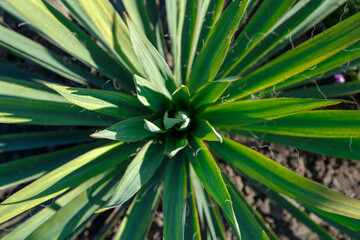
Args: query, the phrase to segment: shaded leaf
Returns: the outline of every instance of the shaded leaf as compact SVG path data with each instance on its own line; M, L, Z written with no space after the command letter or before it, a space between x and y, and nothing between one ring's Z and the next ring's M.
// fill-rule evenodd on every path
M311 67L327 59L360 40L360 13L359 13L352 16L322 33L321 33L291 50L253 72L230 86L227 92L230 96L229 99L239 99L250 95L258 91L276 84L306 70Z
M0 135L0 153L2 152L20 150L36 148L47 146L51 146L67 144L82 142L91 140L90 134L94 130L76 130L72 131L60 131L44 132L26 133L8 134L4 135Z
M275 99L249 100L234 102L228 102L211 106L204 110L200 115L203 118L208 120L214 127L223 126L234 126L245 125L258 122L263 122L266 120L270 120L280 118L289 115L308 110L340 103L340 101L332 100L325 101L325 100L306 99L279 98Z
M187 184L186 169L186 162L183 154L177 154L174 158L170 160L166 172L164 184L163 202L162 207L163 205L164 225L163 230L165 239L176 239L180 240L184 238L184 234L186 213Z
M145 186L143 186L132 202L130 207L121 223L120 227L114 238L114 240L120 239L125 240L140 240L145 239L150 229L153 216L160 201L161 194L163 186L161 180L164 174L164 169L158 169L158 170Z
M123 118L129 118L149 113L150 111L146 108L134 97L130 95L117 92L101 90L91 89L76 88L47 83L46 82L46 86L56 91L69 101L83 108L105 114L116 117Z
M0 164L0 189L2 189L18 184L24 183L35 179L40 177L44 175L86 152L94 148L104 144L104 142L95 142L97 143L86 144L61 150L30 157L28 157L6 163Z
M210 31L209 35L205 43L194 64L188 83L190 93L194 93L197 89L207 82L214 80L215 77L225 57L231 42L232 38L235 33L244 13L248 0L235 0L227 7L215 25Z
M167 108L170 104L170 100L164 95L160 92L159 91L155 85L147 80L139 76L135 75L134 74L134 79L136 86L137 97L142 104L147 107L156 112L158 112L162 110Z
M98 113L94 113L83 111L83 109L76 106L72 106L71 104L56 102L51 102L35 100L10 98L0 97L0 123L19 123L26 124L49 125L58 125L97 126L107 126L116 122L118 119Z
M129 156L135 152L139 144L112 143L94 149L80 156L56 169L12 195L0 204L0 223L4 222L17 215L27 210L59 195L83 182L108 170L114 167L118 164L126 160Z
M129 142L133 142L141 140L149 137L155 134L154 133L144 128L144 119L152 119L152 116L144 116L142 117L138 117L125 120L114 125L104 130L102 130L91 135L92 137L97 138L103 138L113 140Z
M306 137L331 138L345 138L360 137L360 111L352 110L322 110L320 111L312 111L300 113L266 122L266 124L257 124L239 127L246 130L264 132L291 136Z
M161 93L168 98L171 99L171 95L170 93L176 90L176 87L174 78L169 67L163 58L159 53L142 32L138 30L131 20L127 18L127 22L130 33L130 37L133 47L138 58L145 73L146 77L153 85L156 90Z
M234 231L237 236L241 239L241 235L237 221L234 213L232 201L222 177L216 162L203 142L198 138L191 138L189 141L189 145L190 147L186 149L188 159L189 159L197 175L205 187L208 192L212 195L223 211Z
M180 136L174 134L168 133L166 137L165 144L165 150L167 155L171 158L175 156L178 152L187 146L187 143L186 134L184 134Z
M132 197L140 190L142 186L146 184L156 171L159 167L163 160L164 156L164 150L162 144L154 144L153 141L149 141L136 155L134 159L131 161L117 186L110 200L98 212L100 212L121 205Z
M310 206L323 211L339 215L356 219L360 219L360 201L351 198L329 189L320 184L299 175L291 171L270 159L255 151L231 140L224 137L224 142L220 144L213 142L208 143L217 153L238 170L247 176L259 182L277 192L286 195L302 204Z
M229 133L241 135L265 141L272 142L285 145L294 147L308 151L329 156L334 156L340 158L352 159L356 160L360 160L360 138L321 138L299 137L280 135L271 134L267 133L255 132L243 131L235 129L231 129Z

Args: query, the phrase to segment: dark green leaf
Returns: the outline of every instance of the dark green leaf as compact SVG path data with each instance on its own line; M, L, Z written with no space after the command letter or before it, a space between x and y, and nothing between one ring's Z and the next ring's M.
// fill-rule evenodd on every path
M139 76L135 75L134 74L134 79L136 86L137 97L144 106L146 106L152 110L156 112L158 112L165 109L170 105L170 101L163 93L159 92L159 91L155 85L147 80Z
M36 239L40 240L55 239L63 239L77 227L83 223L88 221L93 212L106 202L106 200L110 197L115 184L118 179L114 177L115 173L123 172L123 169L120 168L105 175L102 180L101 180L90 188L79 195L60 209L52 216L32 233L28 237L28 239Z
M2 46L23 58L27 59L64 77L71 80L84 85L92 84L98 87L102 87L106 82L105 80L101 78L91 74L85 70L74 64L62 57L58 55L49 49L21 35L2 26L0 26L0 45Z
M107 126L116 122L117 122L117 119L112 117L97 113L84 111L82 108L65 103L53 102L25 99L20 99L0 97L0 123L17 123L26 124L49 125L70 125L93 126Z
M171 158L175 156L179 151L186 147L187 143L186 134L180 136L176 135L171 135L173 134L168 133L166 137L165 144L165 150L167 155Z
M73 131L58 131L46 132L24 133L0 135L0 153L2 152L20 150L51 146L67 144L82 142L91 140L90 135L94 130L75 130Z
M332 100L324 101L326 100L304 99L278 98L276 99L250 100L235 102L228 102L211 106L204 110L200 115L203 118L208 120L214 127L224 126L222 127L245 125L279 118L300 112L317 108L337 104L341 101Z
M129 156L135 152L139 144L113 143L100 147L96 148L80 156L56 169L17 192L8 198L0 204L0 223L4 222L21 213L61 194L83 182L108 170L113 168L120 163L126 160Z
M201 223L202 229L206 229L208 239L219 240L217 239L225 240L226 238L225 233L225 229L220 211L217 205L208 194L204 188L204 187L194 171L194 170L190 164L190 177L193 184L195 197L197 205L200 223Z
M222 73L223 76L232 75L236 75L239 73L236 71L231 71L238 66L237 65L255 46L260 45L261 40L271 33L273 35L272 28L286 12L295 2L295 0L280 1L276 0L269 0L262 2L254 15L246 25L242 31L239 36L233 44L224 62L223 69L224 73Z
M120 227L113 240L141 240L145 239L150 229L153 216L159 203L163 186L161 180L164 174L164 169L159 169L149 181L145 186L143 186L133 201L130 207L121 223Z
M107 204L98 211L99 212L122 205L126 201L132 197L140 190L142 186L146 184L156 171L162 162L164 158L164 152L163 145L159 144L154 144L153 141L149 141L136 155L135 158L131 161L117 186L115 192L114 190L113 195Z
M288 91L279 94L280 97L295 97L316 98L332 98L336 97L349 95L354 94L360 92L360 81L352 82L351 82L343 84L337 84L325 85L314 87L307 88Z
M292 115L264 123L238 127L237 128L246 130L264 132L268 133L302 137L331 138L345 138L360 137L360 111L344 110L320 110L318 111L311 111Z
M360 160L360 138L317 138L299 137L271 134L258 132L240 131L242 130L233 129L229 131L229 133L241 135L269 142L272 142L285 145L290 146L308 151L335 157L349 159Z
M192 96L190 101L194 109L201 107L201 106L206 104L215 103L223 93L232 81L238 80L240 78L236 77L230 77L225 79L214 81L209 82L205 84L196 91Z
M250 95L263 89L274 85L306 70L327 59L360 40L360 13L358 13L345 20L326 31L305 42L293 49L289 51L267 64L248 75L242 79L231 85L226 93L230 94L229 99L239 99Z
M257 189L261 191L262 193L266 195L272 200L278 204L278 206L282 207L283 208L299 221L306 225L309 229L318 234L318 236L322 239L333 240L333 238L318 224L311 219L308 215L279 194L272 190L259 183L257 183L253 181L253 183Z
M94 148L104 144L104 142L97 142L95 143L87 144L52 152L31 157L29 157L6 163L0 165L0 189L2 189L18 184L24 183L35 179L40 177L44 175L86 152Z
M232 38L235 33L244 13L248 0L234 0L226 9L210 32L205 44L195 62L188 82L188 86L191 94L195 92L200 87L207 82L214 80L229 48Z
M180 240L184 238L184 234L186 213L187 185L186 166L186 162L183 154L177 154L174 158L170 160L166 172L164 184L163 202L164 228L164 238L169 239Z
M323 186L318 183L301 176L291 171L272 160L253 150L224 137L224 142L221 144L214 142L210 142L208 143L217 153L238 170L247 176L259 182L277 192L286 195L302 204L307 205L326 212L356 219L360 219L360 201L341 194Z
M241 238L241 234L235 215L231 198L222 177L216 162L203 142L198 138L191 138L189 141L189 148L186 149L187 155L197 175L205 187L208 192L212 195L223 211L229 221L229 223L232 227L238 237Z
M142 32L133 24L131 20L127 18L127 22L130 33L130 37L133 47L145 73L147 79L153 84L154 88L168 98L171 99L171 93L176 90L176 87L174 78L169 67L163 58Z
M201 231L199 222L199 218L196 204L194 188L192 183L192 179L190 174L190 170L191 166L190 167L189 162L187 162L187 169L186 167L187 173L186 171L187 177L187 197L187 213L185 221L186 222L185 226L184 239L202 240L201 239Z

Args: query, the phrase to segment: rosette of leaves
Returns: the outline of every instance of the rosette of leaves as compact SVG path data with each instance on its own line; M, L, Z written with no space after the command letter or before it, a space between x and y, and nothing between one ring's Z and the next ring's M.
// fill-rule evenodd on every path
M47 2L42 0L2 0L0 6L48 41L93 70L70 61L50 49L3 26L0 27L0 43L2 47L71 81L67 86L22 70L9 63L0 63L0 122L8 124L75 126L72 131L51 131L1 135L0 148L2 152L76 143L76 146L0 164L0 189L30 182L0 204L0 221L6 229L13 229L3 239L73 239L102 211L114 211L98 232L97 238L103 238L118 218L124 216L115 239L144 239L148 234L154 214L158 206L162 206L164 239L225 239L224 219L239 239L278 239L221 169L216 156L220 158L323 239L333 238L302 210L291 202L290 198L353 238L358 240L360 228L360 201L341 194L297 174L255 151L226 137L225 132L291 146L312 152L360 161L360 110L330 110L325 107L342 103L350 105L350 101L330 99L359 92L359 82L317 87L293 88L359 65L360 58L360 13L355 14L295 47L293 41L343 4L343 0L258 1L250 0L201 0L165 1L168 32L164 30L156 1L132 0L115 1L99 0L59 0L77 23L71 21Z

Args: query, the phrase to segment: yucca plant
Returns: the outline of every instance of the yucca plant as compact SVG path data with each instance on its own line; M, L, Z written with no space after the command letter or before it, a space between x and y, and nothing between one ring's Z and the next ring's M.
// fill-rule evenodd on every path
M288 198L293 200L354 239L360 239L360 201L341 194L297 174L252 149L230 139L229 133L290 146L316 153L360 161L360 110L330 110L326 107L341 103L351 107L352 101L330 99L356 93L360 90L360 82L303 88L294 88L360 65L360 13L355 14L323 32L296 46L292 42L347 1L344 0L268 0L264 1L248 0L165 0L167 29L162 20L155 0L58 0L77 22L69 20L45 0L1 0L0 6L49 42L79 60L75 62L3 26L0 27L0 44L6 49L67 79L60 84L25 71L9 63L0 63L0 123L75 127L65 130L0 135L0 152L15 151L50 146L79 143L66 148L4 163L0 167L0 189L31 182L0 203L0 221L5 229L13 229L2 239L73 239L102 211L113 211L112 217L101 228L96 238L104 238L116 220L125 215L114 239L144 239L148 235L154 213L158 207L162 206L164 239L225 239L224 219L238 239L278 239L262 218L250 205L221 168L220 161L229 165L325 240L333 238ZM23 217L16 216L31 211Z

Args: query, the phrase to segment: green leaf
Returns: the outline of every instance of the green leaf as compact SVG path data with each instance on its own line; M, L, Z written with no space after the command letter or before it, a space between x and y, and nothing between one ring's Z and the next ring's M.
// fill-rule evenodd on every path
M11 81L11 79L19 80L38 84L42 84L41 85L45 82L51 82L51 80L29 72L23 70L19 68L17 64L8 62L6 63L0 63L0 75L3 81ZM43 86L42 87L44 90L47 89ZM46 91L50 92L52 91L48 89Z
M176 90L174 78L169 67L163 58L142 32L138 30L131 20L127 18L127 22L130 33L130 37L133 47L138 58L145 73L146 77L153 85L158 92L161 93L171 100L171 93Z
M219 144L215 142L210 142L208 143L217 153L238 170L247 176L259 182L277 192L286 195L302 204L310 206L323 211L339 215L356 219L360 219L360 201L346 196L329 189L320 184L296 174L272 160L253 150L229 139L225 138L223 143Z
M161 119L158 119L153 122L149 121L145 119L144 120L144 128L149 131L155 133L160 133L165 131L163 130L158 126L161 126L161 121L162 123Z
M280 135L270 134L258 132L250 132L233 129L229 131L229 133L241 135L269 142L272 142L289 146L312 152L329 156L334 156L340 158L351 159L356 160L360 160L360 138L317 138L299 137Z
M222 138L221 136L207 120L201 119L196 119L196 120L192 126L191 129L192 134L197 137L206 141L218 141L222 142Z
M158 169L164 158L164 154L163 145L159 144L154 144L154 141L149 141L137 154L133 160L131 161L112 195L111 199L107 202L105 206L96 212L100 212L121 205L132 197L140 190L142 186L146 184L156 171Z
M176 40L178 32L178 14L179 10L178 9L179 1L177 0L165 0L166 13L168 30L172 45L171 44L172 49L172 53L175 55L178 54L176 48L177 50L176 44L179 44ZM179 58L174 56L174 60ZM186 5L187 0L183 1Z
M86 144L62 150L21 159L1 164L0 167L0 189L8 188L8 187L30 181L40 177L46 174L60 166L81 155L95 147L97 147L105 142L95 142L97 143Z
M360 41L338 53L326 60L316 65L297 75L277 84L275 89L281 89L287 87L295 86L309 82L314 81L314 77L323 78L329 76L328 72L334 70L335 69L335 73L343 71L352 66L356 66L360 65L358 60L360 56ZM264 90L264 94L265 93L273 91L272 87ZM340 65L340 70L336 71L339 67ZM341 65L346 65L342 67Z
M42 101L26 99L20 99L0 97L0 123L19 123L26 124L49 125L69 125L92 126L107 126L116 122L116 118L96 113L84 112L82 108L77 107L70 104L64 103Z
M41 240L54 239L63 239L77 227L83 223L89 221L89 218L93 213L97 209L110 197L113 189L116 182L117 178L114 178L114 173L118 173L122 171L121 167L108 174L101 180L86 191L82 193L60 209L44 223L28 236L29 239L37 239Z
M10 134L0 135L0 153L8 151L22 150L27 149L38 148L48 146L53 146L67 144L82 142L92 140L89 136L93 130L76 130L72 131L58 131L44 132L26 133Z
M177 79L181 84L185 84L187 77L187 73L190 73L192 66L188 66L188 61L190 57L196 25L198 8L204 6L198 6L204 1L192 0L187 0L185 1L178 1L180 6L178 12L178 31L176 35L177 38L175 43L177 48L176 51L178 54L174 56L174 73Z
M142 0L122 0L122 2L126 8L127 12L132 20L147 37L154 46L156 46L156 42L154 33L152 30L150 23L150 18L144 1Z
M2 223L33 207L38 205L63 193L81 183L114 167L125 160L136 151L139 144L114 143L96 148L80 156L56 169L17 192L8 198L0 204L0 223Z
M191 39L187 39L187 41L192 41L189 43L187 43L187 47L184 49L190 49L189 56L188 54L188 59L184 59L183 65L186 65L186 82L187 82L191 73L192 67L195 60L199 51L200 53L203 43L200 41L206 39L210 30L215 24L220 16L220 14L225 1L223 0L214 1L208 0L197 1L196 6L193 10L197 8L197 12L195 13L196 17L192 16L191 23L196 25L191 29L193 33L192 35L188 34L189 37L193 37ZM194 23L194 19L196 18L196 22ZM188 1L191 2L196 2L196 1Z
M332 100L324 101L326 100L304 99L278 98L276 99L250 100L234 102L228 102L211 106L204 110L200 115L203 118L208 120L214 127L220 127L245 125L279 118L300 112L313 109L336 104L340 103L340 101Z
M187 109L189 108L190 96L189 90L187 86L183 85L182 86L178 88L175 92L172 93L172 101L174 106L178 111L180 110Z
M333 238L319 225L310 218L306 213L302 211L285 198L281 196L281 195L270 189L261 184L252 181L253 185L259 190L273 201L277 203L277 205L283 208L299 221L301 222L311 230L317 234L322 239L333 240Z
M114 125L104 130L102 130L91 135L92 137L99 138L103 138L113 140L129 142L133 142L141 140L149 137L155 134L154 133L145 129L144 126L144 119L152 119L152 116L145 116L141 117L138 117L125 120Z
M230 95L229 99L239 99L250 95L253 93L276 84L306 70L311 67L327 59L360 40L360 13L359 13L352 16L324 32L305 42L293 49L289 51L267 64L248 75L230 86L228 92Z
M214 80L230 46L232 38L235 33L244 13L248 0L235 0L228 6L215 25L211 30L201 51L195 62L188 82L188 86L191 94L195 92L200 87L207 82Z
M166 55L166 51L167 51L165 44L165 39L163 31L162 22L160 16L160 12L157 5L156 1L150 0L146 0L146 5L150 19L152 25L154 29L154 32L156 40L156 45L159 52L165 59Z
M60 94L70 102L75 104L86 109L94 111L108 115L124 119L134 117L141 115L148 114L150 111L141 104L138 99L130 95L116 92L101 90L92 89L76 88L47 83L46 86L56 91Z
M252 131L256 131L291 136L325 138L345 138L360 137L360 111L344 110L322 110L320 111L312 111L296 114L271 121L266 122L266 124L259 124L237 127L239 129L243 129Z
M68 19L44 1L30 0L25 2L21 0L3 0L8 4L36 28L42 32L63 49L80 60L92 67L99 70L109 77L115 80L120 76L124 76L128 75L115 60L104 51L83 31ZM118 82L131 89L132 85L131 78L124 78Z
M7 240L18 239L25 239L40 226L57 213L57 209L58 210L65 206L76 198L81 194L103 179L109 172L104 173L90 179L69 192L57 199L48 207L44 208L23 223L16 227L15 230L9 233L1 239Z
M49 49L17 33L2 26L0 26L0 45L11 51L16 54L41 66L66 78L81 84L85 85L92 84L98 87L102 87L106 82L105 80L91 74L87 71L74 64L60 56L55 53Z
M325 0L317 1L307 0L298 1L273 27L270 32L275 34L267 34L266 37L261 40L261 44L256 45L237 65L237 69L234 69L232 74L239 75L247 74L275 54L277 54L279 50L290 44L293 45L293 41L320 22L328 15L341 6L347 0Z
M184 234L186 213L187 186L186 165L186 161L183 154L177 154L174 158L170 160L166 172L164 184L163 201L162 208L163 206L164 224L163 230L164 232L164 238L169 239L180 240L184 238Z
M332 220L331 219L319 214L315 212L314 212L315 214L329 224L333 226L353 239L356 239L358 236L359 231L355 231L339 223ZM355 219L351 219L353 223L357 224L356 223L354 220Z
M187 143L186 134L184 134L180 136L174 134L168 133L166 137L165 144L165 150L167 155L171 158L175 156L178 152L187 146Z
M95 0L77 0L90 18L97 29L110 47L117 60L121 62L122 66L123 64L129 72L138 74L142 76L142 70L131 43L128 30L125 23L121 18L117 12L113 7L108 1L104 1L100 2Z
M54 102L69 103L67 100L55 93L51 90L41 84L35 82L36 81L43 81L40 79L32 78L30 74L29 76L20 74L13 77L6 76L0 76L0 96L14 97L19 98L38 100L45 101ZM8 68L7 71L12 71L17 72L17 69ZM33 82L26 79L27 77L32 79L35 81ZM5 69L0 69L1 75Z
M113 240L141 240L146 238L150 229L153 216L160 201L161 194L163 186L161 180L164 174L164 169L159 169L149 181L146 185L142 187L138 194L137 194L125 216L121 223L120 227Z
M170 100L158 90L156 86L151 82L137 75L134 75L134 79L136 87L137 97L142 104L147 107L156 112L163 111L161 110L167 109L170 104Z
M173 58L174 66L174 70L175 80L178 86L184 83L184 76L186 72L186 67L184 67L185 62L183 61L187 58L189 46L189 40L191 39L192 31L194 27L195 11L196 7L195 5L195 1L191 0L175 1L170 0L166 0L166 4L168 28L171 41L171 46ZM185 69L185 73L181 72Z
M360 81L353 81L355 82L351 82L344 84L338 84L324 85L316 87L312 87L308 88L300 89L289 91L283 92L285 93L280 93L279 97L295 97L316 98L330 98L349 95L355 94L359 92L360 92Z
M278 41L274 43L269 50L272 50L269 52L263 49L262 59L257 64L261 63L281 49L282 49L299 37L304 34L322 21L337 9L343 5L346 4L346 0L326 0L318 1L306 0L298 1L295 6L291 8L279 22L274 27L274 31L279 34L279 36L273 35ZM268 44L268 41L265 43Z
M73 17L89 32L91 36L93 36L100 41L102 45L106 46L106 47L110 52L112 51L111 47L107 42L104 37L93 22L91 18L87 15L86 11L82 8L81 3L77 0L59 0L60 3L70 12L72 17Z
M351 229L351 230L360 232L360 220L344 216L339 215L337 214L331 213L317 209L307 205L303 205L307 208L314 212L326 217L327 218L332 220L346 227Z
M222 177L216 162L203 142L198 138L191 138L189 141L189 146L192 148L187 148L187 156L191 163L197 175L205 187L208 192L212 195L223 211L234 231L237 236L241 239L241 235L240 231L235 215L231 198Z
M193 188L192 179L190 173L190 165L187 165L186 171L187 179L187 205L188 213L186 216L185 223L184 239L188 239L201 240L201 232L198 213L197 208L195 197L194 186ZM188 161L187 164L189 164Z
M278 0L267 0L260 5L256 12L252 17L233 44L227 55L222 68L224 72L222 75L224 76L231 75L235 75L239 74L235 71L232 71L243 58L269 34L273 34L272 28L286 12L295 2L295 0L291 0L278 2Z
M265 232L262 225L258 221L255 212L250 210L251 206L247 202L244 196L237 190L235 186L228 178L225 174L222 175L227 187L232 200L233 201L234 211L237 217L237 221L238 221L242 236L242 238L247 239L255 239L268 240L269 238Z
M226 239L225 232L225 228L223 223L222 216L218 207L218 206L207 193L198 177L197 178L195 171L190 164L190 176L192 184L193 184L195 197L199 215L199 218L202 228L206 227L208 239L212 239L215 240L219 239L224 240Z
M168 112L166 111L163 118L163 124L165 128L166 129L168 130L169 129L180 123L183 123L184 121L183 119L179 117L177 118L169 118L168 116Z
M192 96L190 100L194 109L198 108L204 105L212 103L215 103L223 93L232 81L238 80L240 78L236 77L230 77L228 78L209 82L205 84L196 91Z

